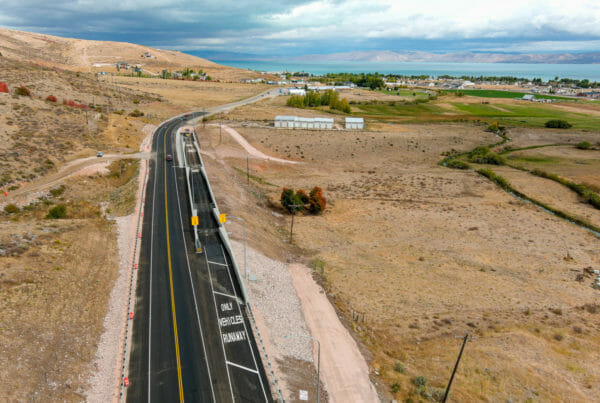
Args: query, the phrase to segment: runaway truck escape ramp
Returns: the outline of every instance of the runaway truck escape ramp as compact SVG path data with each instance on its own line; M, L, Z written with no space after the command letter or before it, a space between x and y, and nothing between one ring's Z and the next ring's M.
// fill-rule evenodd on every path
M200 185L199 180L203 181L209 193L209 208L215 221L218 225L217 233L222 241L224 247L229 255L231 264L241 292L242 300L252 324L258 346L259 345L262 357L271 378L272 386L276 391L280 402L285 403L284 399L265 348L252 311L244 282L233 252L228 235L223 223L220 220L220 213L202 160L196 132L194 129L190 135L183 135L181 131L177 131L176 148L179 156L185 168L189 202L190 203L192 218L198 216L199 211L207 212L207 208L205 204L196 199L196 192L193 190ZM198 230L198 225L193 225L194 231L194 240L197 252L201 252L203 247L200 241L199 233L206 230Z
M234 273L239 284L244 304L248 304L248 298L246 289L239 268L235 259L233 253L228 235L223 223L219 220L220 214L213 191L208 180L194 131L189 137L178 134L178 140L185 169L189 201L191 209L192 217L197 217L201 208L194 189L200 184L199 180L202 180L207 187L210 199L209 202L211 212L214 219L218 226L218 234L231 258ZM198 233L198 225L193 225L194 231L194 240L197 252L200 252L202 247Z

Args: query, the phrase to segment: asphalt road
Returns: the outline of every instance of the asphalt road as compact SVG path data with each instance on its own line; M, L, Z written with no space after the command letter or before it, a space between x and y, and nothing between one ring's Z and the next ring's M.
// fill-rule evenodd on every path
M159 126L153 141L156 160L151 162L145 204L131 351L128 375L130 382L127 392L127 402L184 402L271 402L272 398L245 309L239 298L239 286L231 270L231 261L216 232L217 225L210 211L208 191L203 177L194 177L194 197L199 204L199 230L204 252L200 254L195 253L184 169L179 168L174 145L176 129L186 122L182 119L176 119ZM165 161L165 154L174 154L174 162ZM198 116L192 113L190 119Z

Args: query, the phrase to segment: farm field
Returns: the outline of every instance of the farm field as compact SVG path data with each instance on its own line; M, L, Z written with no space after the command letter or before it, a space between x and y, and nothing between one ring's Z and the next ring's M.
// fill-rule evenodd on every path
M458 92L463 93L464 95L482 98L521 98L525 95L530 93L510 91L497 90L481 89L463 89L459 90L443 90L444 93L454 94ZM534 94L536 98L541 99L571 100L572 98L558 96L539 94Z
M268 128L268 112L271 107L274 114L321 114L327 111L286 108L280 100L259 103L222 115L255 147L268 155L304 162L299 165L279 165L250 159L251 191L258 205L277 209L282 187L310 190L314 185L321 186L329 204L322 216L299 215L294 222L294 255L313 267L350 328L368 351L371 366L389 386L396 385L396 399L435 399L447 382L460 346L460 337L467 332L475 337L468 343L451 394L456 401L493 400L555 400L592 401L600 399L598 353L594 347L599 340L597 292L588 268L600 268L599 239L591 233L517 199L472 170L453 170L437 165L446 151L466 152L480 145L497 143L502 139L484 130L494 112L485 105L462 109L465 115L482 117L482 122L437 123L429 117L460 108L443 97L425 105L353 105L354 114L372 112L367 118L369 131L311 131ZM501 147L523 147L559 143L571 145L518 151L505 156L510 159L554 158L553 169L571 169L572 178L597 180L597 151L587 151L586 164L577 163L583 156L572 146L581 140L599 142L596 131L542 129L529 124L508 126L510 142ZM597 222L599 212L580 202L575 194L559 184L506 167L493 167L522 192ZM238 181L245 180L245 152L227 136L220 141L216 130L205 129L206 146L235 172ZM261 239L277 239L284 244L289 234L289 216L271 218L272 228L261 225ZM498 115L527 115L528 108L542 116L554 110L503 103ZM423 119L423 123L408 123L393 118L400 117ZM417 376L427 379L424 387L414 386Z
M573 104L540 104L514 100L508 101L499 99L495 102L487 101L483 103L452 96L445 96L429 102L409 101L368 102L351 104L353 113L375 121L381 121L411 123L468 121L496 121L502 125L536 127L544 127L545 122L552 119L563 119L572 124L574 128L582 130L600 130L600 117L596 114L600 109L590 108L591 104L586 104L587 108L579 108Z

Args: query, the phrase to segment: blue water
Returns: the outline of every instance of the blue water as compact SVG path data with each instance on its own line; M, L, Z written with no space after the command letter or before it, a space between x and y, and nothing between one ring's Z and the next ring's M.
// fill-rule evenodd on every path
M290 62L268 61L217 61L217 63L239 68L271 72L305 72L317 75L340 72L359 73L377 72L385 74L420 75L428 75L435 77L440 75L461 76L511 76L532 79L538 77L544 80L552 79L557 76L561 78L584 79L600 82L600 64L529 64L497 63L416 63L411 62L385 63L363 62Z

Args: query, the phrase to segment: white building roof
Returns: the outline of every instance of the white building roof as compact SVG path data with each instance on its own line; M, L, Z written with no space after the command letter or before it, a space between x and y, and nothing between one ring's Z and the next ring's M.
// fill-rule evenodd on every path
M307 122L311 122L330 123L334 123L334 119L332 118L323 118L319 117L313 118L300 117L292 116L276 116L274 121L286 121Z
M346 123L364 123L364 119L362 118L356 118L346 117L345 119Z

